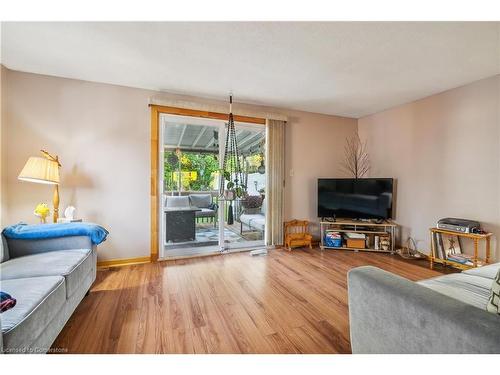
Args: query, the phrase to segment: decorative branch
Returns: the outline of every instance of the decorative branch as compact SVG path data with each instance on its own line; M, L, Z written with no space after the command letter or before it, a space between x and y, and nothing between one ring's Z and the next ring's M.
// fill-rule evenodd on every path
M367 146L366 142L363 143L358 135L346 139L346 144L344 148L344 160L341 165L341 169L346 173L353 176L355 179L363 177L367 174L370 169L370 163L369 156L367 152Z

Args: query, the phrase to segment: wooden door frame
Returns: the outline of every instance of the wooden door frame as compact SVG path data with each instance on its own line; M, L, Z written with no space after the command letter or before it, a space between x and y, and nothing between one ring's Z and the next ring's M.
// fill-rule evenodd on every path
M152 262L156 262L159 256L158 251L159 247L158 240L159 235L158 220L158 210L160 197L158 184L159 162L159 137L160 115L164 114L185 116L211 119L224 120L228 120L228 114L208 111L188 109L150 104L151 126L151 134L150 138L151 142L150 148L151 160L150 204L150 218L151 222L150 241L150 254ZM234 115L234 121L241 122L264 125L267 119L247 116Z

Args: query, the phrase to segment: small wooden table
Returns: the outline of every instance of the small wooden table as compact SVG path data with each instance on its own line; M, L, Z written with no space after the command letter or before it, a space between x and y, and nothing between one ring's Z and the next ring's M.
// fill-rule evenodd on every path
M466 269L474 268L490 262L491 250L490 241L492 233L477 234L475 233L464 233L435 228L430 228L431 252L429 257L430 263L430 267L432 270L434 262L465 270ZM472 260L473 265L461 264L457 262L450 261L446 259L436 258L435 253L436 253L434 239L434 234L436 233L450 235L454 235L459 237L472 239L474 243L474 252ZM486 249L484 262L478 256L479 240L485 240L486 244L485 245Z

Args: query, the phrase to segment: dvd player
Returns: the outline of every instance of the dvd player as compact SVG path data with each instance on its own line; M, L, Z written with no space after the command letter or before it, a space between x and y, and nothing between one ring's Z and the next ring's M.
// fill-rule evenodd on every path
M448 230L456 232L465 233L478 233L480 230L480 223L476 221L466 219L452 218L443 218L438 221L437 226L438 229Z

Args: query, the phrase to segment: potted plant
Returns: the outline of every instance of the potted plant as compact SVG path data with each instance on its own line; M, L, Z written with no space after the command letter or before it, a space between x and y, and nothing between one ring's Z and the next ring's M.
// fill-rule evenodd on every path
M246 186L242 184L236 176L233 179L229 171L223 171L222 175L225 181L225 187L226 185L225 194L225 199L229 200L233 200L235 199L244 197L246 190Z
M262 188L258 190L258 191L262 198L263 200L265 197L265 188Z
M240 155L238 148L234 120L232 112L232 95L230 95L229 102L230 106L227 127L226 139L224 151L223 166L220 172L220 180L219 195L229 202L227 222L230 225L234 223L232 202L236 199L244 197L246 193L246 187L243 181L242 170L240 162Z
M242 184L238 178L238 174L233 178L232 174L228 171L223 171L222 174L225 183L224 198L229 201L228 213L227 222L230 225L234 223L233 208L232 202L236 199L242 199L246 194L246 186Z

